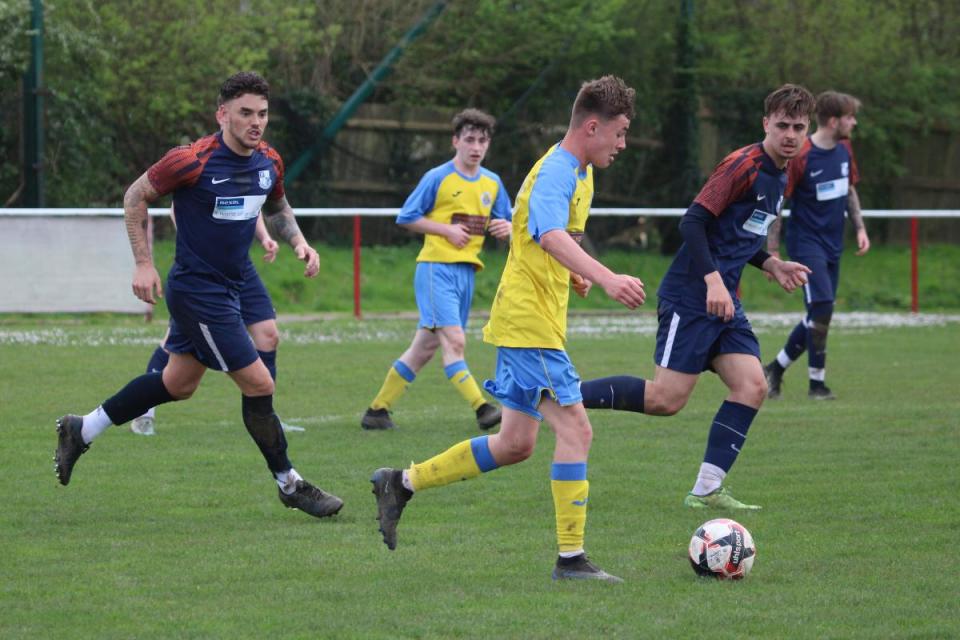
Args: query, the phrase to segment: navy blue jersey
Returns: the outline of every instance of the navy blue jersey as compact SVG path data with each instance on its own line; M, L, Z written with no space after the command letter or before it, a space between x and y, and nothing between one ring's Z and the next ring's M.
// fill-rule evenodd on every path
M148 170L148 180L161 195L172 192L177 221L175 262L168 276L168 286L196 292L221 290L225 287L235 289L242 287L244 271L248 268L250 246L254 237L257 218L265 200L283 198L283 164L278 152L262 141L250 156L241 156L233 152L223 141L221 132L202 138L189 145L174 148Z
M732 152L715 169L693 202L711 211L715 218L706 225L706 234L712 258L726 286L737 304L736 292L744 264L764 246L768 227L779 216L787 180L786 173L777 167L763 149L762 144L757 143ZM685 242L667 272L658 290L658 297L675 302L685 301L698 309L706 301L706 284L694 267Z
M793 258L800 256L822 255L833 260L839 258L843 248L844 216L847 208L849 188L859 182L859 173L849 141L845 139L830 150L819 148L808 138L797 157L790 160L788 171L788 185L786 194L792 201L790 218L784 229L788 253Z

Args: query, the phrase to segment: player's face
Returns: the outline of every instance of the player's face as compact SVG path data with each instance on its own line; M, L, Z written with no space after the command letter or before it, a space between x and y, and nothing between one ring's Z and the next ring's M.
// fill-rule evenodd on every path
M856 114L846 114L838 119L836 130L836 135L838 139L849 139L853 130L857 124Z
M475 171L483 161L490 144L490 138L486 131L472 127L463 127L458 135L453 135L452 144L456 152L456 157L460 165L471 171Z
M244 94L225 103L218 108L217 119L224 133L224 140L232 150L243 155L248 155L258 146L268 122L268 102L265 97L253 94Z
M606 168L612 164L616 155L626 147L626 136L631 120L622 114L606 121L601 118L588 120L587 127L590 142L588 152L588 161L597 168Z
M797 155L802 145L807 133L809 125L809 116L789 116L783 112L779 112L764 118L763 122L766 135L764 143L765 150L773 157L774 161L781 165L791 158Z

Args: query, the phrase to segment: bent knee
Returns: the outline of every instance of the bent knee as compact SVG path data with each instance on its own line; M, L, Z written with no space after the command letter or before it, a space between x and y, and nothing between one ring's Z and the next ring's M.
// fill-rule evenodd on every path
M672 416L676 414L685 407L688 397L674 396L668 397L647 399L645 403L644 413L661 416Z
M166 388L168 393L177 401L187 400L191 397L199 386L199 382L195 383L175 383L171 384L164 380L164 385Z

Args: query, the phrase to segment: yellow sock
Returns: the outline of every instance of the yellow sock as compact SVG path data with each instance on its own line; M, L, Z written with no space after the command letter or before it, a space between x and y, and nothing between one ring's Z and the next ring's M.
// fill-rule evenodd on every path
M409 478L415 491L442 486L458 481L470 479L498 467L491 454L488 445L488 436L478 436L478 437L460 442L439 455L419 464L412 464L409 470Z
M383 384L370 406L374 409L389 409L399 398L404 392L409 384L412 383L416 376L414 372L398 359L390 368Z
M457 390L470 405L475 410L481 406L485 401L477 384L466 365L465 361L461 360L446 366L444 370L449 380Z
M560 552L578 551L584 549L584 536L589 487L586 477L586 462L581 463L553 463L551 475L551 487L555 506L558 544Z

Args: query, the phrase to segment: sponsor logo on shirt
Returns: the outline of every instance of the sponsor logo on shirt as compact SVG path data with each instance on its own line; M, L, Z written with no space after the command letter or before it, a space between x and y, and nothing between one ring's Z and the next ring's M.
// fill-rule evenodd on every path
M242 221L256 218L259 214L260 209L266 199L265 195L258 196L222 197L217 197L213 211L211 215L216 219L228 221Z
M754 234L762 236L766 236L768 227L778 217L763 210L755 209L743 225L743 229Z

